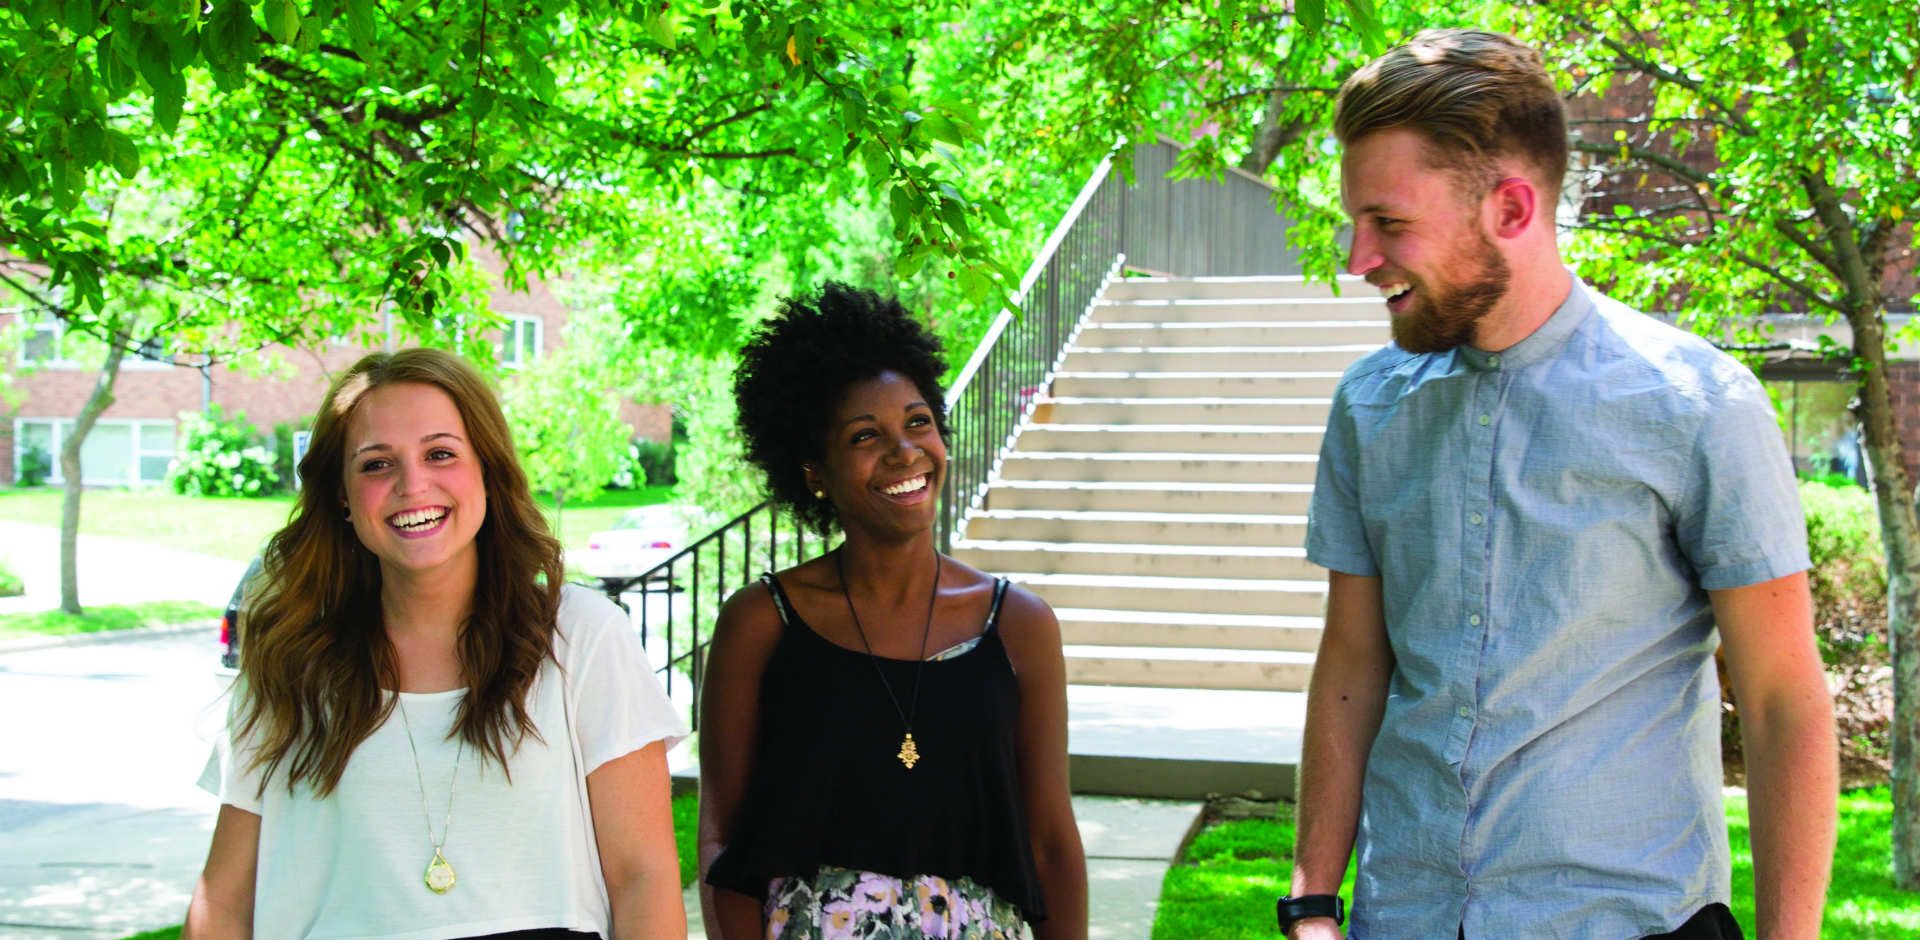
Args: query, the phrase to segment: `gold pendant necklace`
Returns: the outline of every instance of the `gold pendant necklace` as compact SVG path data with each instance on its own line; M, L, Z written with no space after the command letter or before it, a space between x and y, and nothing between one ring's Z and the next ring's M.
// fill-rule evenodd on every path
M943 559L937 551L933 584L931 589L919 657L916 666L912 700L910 709L902 709L899 702L885 676L865 634L852 601L845 573L842 553L844 545L834 551L836 568L851 619L887 696L903 723L905 734L895 756L907 770L911 770L922 758L913 734L913 719L917 712L917 699L926 658L926 651L942 569Z
M422 771L404 702L399 697L401 693L396 692L396 704L401 714L416 772L416 780L420 793L424 820L433 853L422 878L427 888L436 894L443 895L453 889L457 882L457 874L444 855L443 848L449 833L458 772L464 753L464 738L456 749L456 759L450 781L447 811L438 840L434 838Z

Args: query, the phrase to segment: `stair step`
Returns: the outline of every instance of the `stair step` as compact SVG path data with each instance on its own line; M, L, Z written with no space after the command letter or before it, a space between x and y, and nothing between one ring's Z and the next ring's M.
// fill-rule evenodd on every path
M1170 688L1235 689L1262 691L1304 691L1312 672L1313 652L1233 650L1229 649L1096 646L1069 645L1065 648L1068 682L1081 685L1116 685Z
M1059 397L1043 404L1035 416L1035 424L1086 425L1106 424L1290 426L1325 425L1331 406L1331 398L1230 398L1214 397L1102 398Z
M1269 580L1023 573L1004 571L1000 572L1029 588L1054 607L1217 614L1251 614L1319 617L1324 613L1325 580Z
M1082 372L1138 371L1161 372L1341 371L1386 344L1383 338L1377 341L1322 345L1208 346L1177 346L1163 345L1113 346L1098 348L1074 347L1069 349L1061 367L1063 371Z
M1056 372L1051 388L1052 394L1061 398L1220 397L1225 398L1278 398L1331 397L1342 373L1337 370L1318 371L1160 372L1145 371Z
M1317 473L1317 454L1236 454L1024 452L1014 450L1005 457L1000 470L1001 479L1106 482L1130 481L1175 484L1185 482L1312 483Z
M1381 297L1356 296L1347 298L1245 299L1241 298L1097 300L1091 308L1089 322L1096 324L1140 323L1215 323L1289 321L1383 321L1390 315Z
M996 541L969 537L953 545L952 556L983 571L1024 571L1054 574L1184 577L1219 579L1278 579L1311 580L1321 575L1322 569L1308 561L1303 547L1266 545L1198 545L1095 542Z
M1307 519L1304 515L1103 511L989 510L975 513L967 523L967 541L1014 541L1127 543L1161 545L1303 546Z
M1200 800L1222 793L1257 794L1265 800L1292 796L1305 713L1305 695L1297 692L1155 688L1094 685L1068 686L1071 778L1075 791Z
M1304 483L1086 482L1001 479L988 487L985 509L1172 512L1242 512L1301 515L1307 513L1313 485Z
M1068 644L1149 647L1205 647L1244 650L1286 650L1311 653L1317 649L1323 625L1320 617L1066 608L1059 608L1054 611L1059 620L1063 639Z
M1340 296L1357 296L1376 295L1378 291L1357 276L1339 276L1333 286L1324 281L1296 275L1175 278L1160 277L1119 279L1109 283L1102 294L1105 298L1115 300L1185 298L1199 299L1218 298L1278 298L1335 296L1336 286Z
M1346 345L1371 342L1379 346L1389 339L1389 321L1382 318L1371 321L1273 321L1230 323L1122 323L1110 324L1088 323L1079 332L1071 349L1130 347L1232 347Z
M1015 446L1023 450L1061 452L1261 454L1317 454L1324 431L1324 425L1277 425L1271 426L1166 424L1035 424L1020 433Z

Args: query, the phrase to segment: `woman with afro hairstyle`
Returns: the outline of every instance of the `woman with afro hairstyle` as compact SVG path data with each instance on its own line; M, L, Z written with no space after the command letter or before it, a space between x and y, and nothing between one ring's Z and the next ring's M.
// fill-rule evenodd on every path
M764 472L773 498L824 536L837 527L845 536L840 547L737 592L720 613L702 692L700 857L707 936L718 938L1019 938L1083 938L1087 936L1086 864L1068 793L1065 671L1057 618L1038 596L938 553L933 527L947 466L946 402L939 380L946 367L938 342L893 299L830 282L816 295L790 298L746 345L734 382L747 456Z

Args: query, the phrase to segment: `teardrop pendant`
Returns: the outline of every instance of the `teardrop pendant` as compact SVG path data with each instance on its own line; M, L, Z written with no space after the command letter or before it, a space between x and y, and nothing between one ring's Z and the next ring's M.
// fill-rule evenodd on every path
M911 770L920 759L916 743L912 734L908 731L904 738L899 751L896 756L907 769Z
M454 869L444 857L440 849L436 847L433 858L425 870L424 881L427 887L436 894L445 894L455 886L457 878Z

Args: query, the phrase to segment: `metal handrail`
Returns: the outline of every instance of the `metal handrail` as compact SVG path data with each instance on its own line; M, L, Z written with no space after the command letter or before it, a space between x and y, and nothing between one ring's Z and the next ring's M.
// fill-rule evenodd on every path
M1003 311L994 320L948 390L949 423L955 433L936 523L938 544L947 552L964 532L967 514L982 506L989 486L1024 422L1043 399L1066 350L1107 282L1128 268L1195 275L1298 273L1297 264L1281 250L1288 222L1275 211L1275 190L1248 174L1227 173L1221 181L1171 179L1179 148L1164 139L1133 148L1133 185L1114 172L1111 154L1094 170L1023 276L1014 301L1021 314ZM671 696L678 675L690 685L692 727L699 728L699 686L713 621L727 598L763 572L807 560L809 541L820 551L832 544L777 510L770 499L752 508L635 578L602 580L602 588L615 599L639 589L641 640L653 650L651 596L663 594L664 656L655 659ZM685 629L677 629L677 606L686 607ZM781 541L782 522L791 537Z

